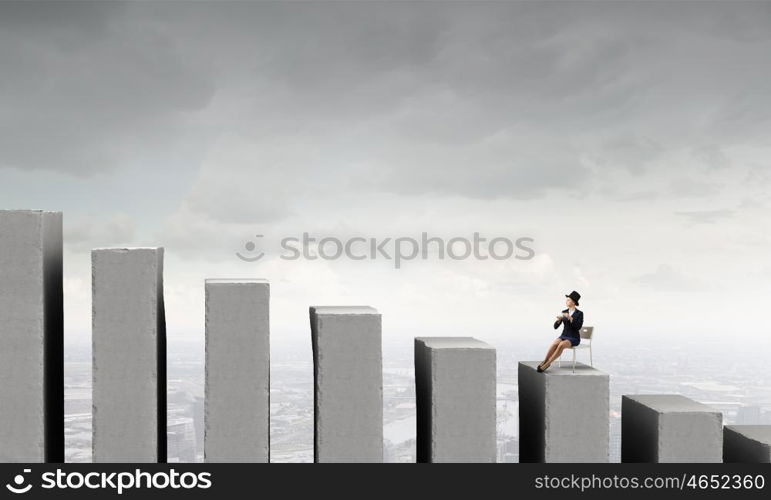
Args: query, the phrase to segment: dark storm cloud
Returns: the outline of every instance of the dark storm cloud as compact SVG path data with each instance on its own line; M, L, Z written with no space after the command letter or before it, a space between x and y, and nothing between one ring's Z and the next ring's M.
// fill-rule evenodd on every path
M119 163L147 161L191 142L207 146L223 133L234 133L256 143L279 141L320 151L313 160L283 168L287 182L303 179L310 185L333 172L344 181L341 185L407 194L436 193L487 198L539 196L550 190L578 192L593 185L597 177L618 170L641 176L659 167L661 155L684 148L712 167L728 166L725 146L759 139L768 130L771 101L765 86L771 73L762 61L769 48L769 4L586 2L310 2L172 2L17 4L3 2L0 6L0 63L4 70L0 100L0 166L54 169L84 174ZM260 157L255 157L253 169L241 169L234 182L249 183L260 179ZM634 192L648 192L651 188L640 181Z
M161 150L180 139L186 115L205 106L211 98L213 90L211 79L165 30L163 25L129 15L125 5L110 2L96 3L66 2L0 2L0 65L3 69L0 91L0 166L34 169L60 170L77 174L83 174L128 163L152 150Z

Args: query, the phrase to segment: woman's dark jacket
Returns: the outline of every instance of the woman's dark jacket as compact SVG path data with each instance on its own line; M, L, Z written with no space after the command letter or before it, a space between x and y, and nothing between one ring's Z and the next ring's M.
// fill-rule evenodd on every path
M558 328L560 324L563 324L563 328L562 335L568 336L580 339L580 330L583 324L583 314L581 310L576 309L572 316L572 323L569 318L564 317L554 322L554 329ZM561 312L567 313L569 309L566 309Z

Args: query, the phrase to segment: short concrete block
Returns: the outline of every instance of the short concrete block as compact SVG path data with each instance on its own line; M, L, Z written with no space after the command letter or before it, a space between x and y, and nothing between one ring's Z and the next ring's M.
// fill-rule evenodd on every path
M496 440L496 350L490 345L471 337L417 337L414 342L414 348L417 418L417 462L495 462L497 453Z
M723 461L737 463L771 463L771 425L728 425L724 427L723 442Z
M374 308L363 306L317 306L310 308L310 317L314 365L314 401L315 413L314 454L315 462L383 462L383 434L381 316Z
M269 330L269 283L264 280L205 280L206 307L205 396L205 431L204 444L205 462L269 462L270 422L270 353Z
M656 394L652 395L622 395L622 408L621 462L669 463L692 463L696 462L709 463L722 462L723 442L722 413L715 409L678 394Z
M543 373L537 373L538 361L524 361L519 363L518 371L520 432L520 462L570 462L603 463L609 461L610 434L609 375L582 363L577 363L573 374L572 363L558 367L553 364Z
M93 462L166 462L166 343L165 312L163 296L163 248L109 248L92 250L92 287L93 325L92 329L93 359Z

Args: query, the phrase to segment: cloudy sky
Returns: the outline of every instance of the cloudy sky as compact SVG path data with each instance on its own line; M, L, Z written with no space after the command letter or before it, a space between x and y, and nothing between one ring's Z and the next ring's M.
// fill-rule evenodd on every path
M572 289L582 292L581 308L599 335L724 336L771 345L764 318L771 295L771 141L771 2L568 2L239 2L0 2L0 206L60 210L65 214L66 334L87 337L90 332L90 248L109 246L165 246L168 335L202 336L204 278L263 277L271 280L273 339L308 335L307 306L319 304L369 304L384 313L384 337L397 339L430 334L526 338L545 343L552 338L551 319ZM386 260L287 261L279 258L278 240L307 232L319 237L420 237L422 232L441 237L532 237L535 256L529 260L428 259L405 262L399 270ZM253 239L267 256L257 262L243 262L234 255Z

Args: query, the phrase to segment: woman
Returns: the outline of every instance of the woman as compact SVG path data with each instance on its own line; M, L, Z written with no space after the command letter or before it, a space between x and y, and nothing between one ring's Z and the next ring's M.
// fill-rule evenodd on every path
M563 328L562 334L553 341L548 350L544 361L539 364L537 368L537 372L542 372L549 368L551 364L555 359L559 358L565 348L578 346L580 342L580 330L583 324L583 312L577 309L581 295L578 292L572 291L569 295L565 295L567 309L562 311L561 315L557 316L554 325L555 330L562 324Z

